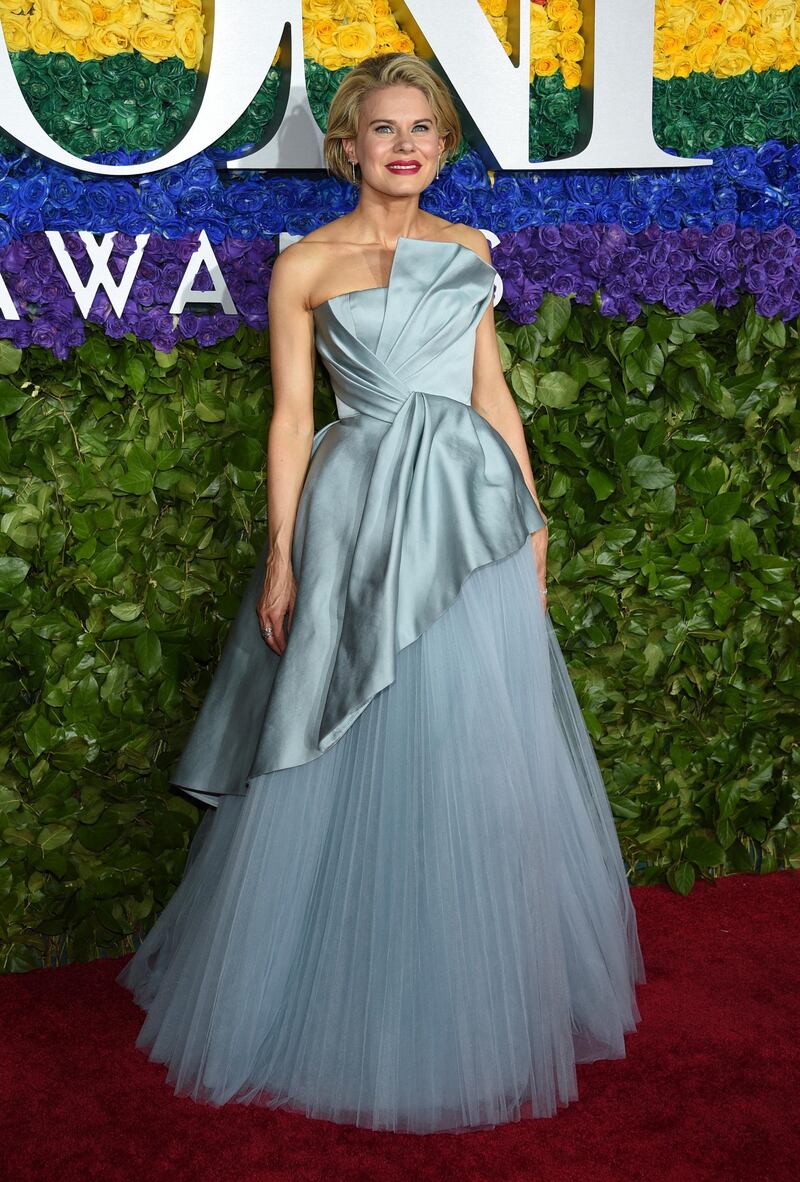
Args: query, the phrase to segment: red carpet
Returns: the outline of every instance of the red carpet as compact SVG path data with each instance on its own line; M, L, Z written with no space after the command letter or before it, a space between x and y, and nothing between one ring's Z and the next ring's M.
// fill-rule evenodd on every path
M638 992L643 1024L627 1039L628 1059L578 1066L579 1100L550 1118L462 1134L413 1135L372 1132L241 1105L216 1108L177 1098L162 1083L166 1070L132 1046L144 1015L114 979L125 958L0 977L0 1019L3 1031L0 1172L3 1182L274 1182L341 1182L491 1181L496 1182L752 1182L788 1182L800 1176L800 1132L798 1128L798 1055L800 874L790 869L764 877L741 875L698 884L687 899L657 886L633 888L648 981Z

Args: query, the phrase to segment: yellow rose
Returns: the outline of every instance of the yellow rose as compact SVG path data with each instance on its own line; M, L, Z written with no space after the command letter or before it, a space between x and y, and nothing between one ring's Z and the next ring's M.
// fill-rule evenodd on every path
M677 5L669 9L668 14L668 18L664 23L664 28L671 30L676 36L683 39L685 35L687 27L693 23L696 14L694 8Z
M673 77L687 78L693 71L693 63L690 55L684 54L678 55L672 59L673 71Z
M90 0L90 10L92 19L94 26L94 32L99 27L104 27L117 21L117 13L107 4L95 3L94 0Z
M89 44L88 38L82 38L70 42L70 53L78 62L84 62L97 59L97 56Z
M329 18L323 18L313 22L313 34L315 38L320 45L333 45L333 37L336 27L335 23ZM381 30L382 26L380 23L376 23L376 33L380 39L382 35Z
M585 45L584 40L580 34L563 34L558 40L558 54L563 60L575 62L583 59Z
M567 61L562 64L562 71L565 87L570 90L580 85L582 74L581 68L574 62Z
M392 14L388 0L374 0L373 5L373 11L376 17L383 18L389 18Z
M130 51L130 39L126 27L119 22L115 22L104 26L95 28L87 40L90 47L94 53L101 57L110 57L122 52Z
M131 30L131 41L132 47L148 60L157 63L177 55L173 30L169 26L148 20L143 20Z
M379 42L383 43L387 43L396 36L398 31L396 22L392 16L377 19L375 23L376 36Z
M773 64L779 52L778 40L764 32L753 38L751 44L751 54L754 70L764 70Z
M726 0L718 16L729 32L738 32L744 28L750 13L749 5L747 0Z
M782 30L791 28L796 16L796 5L794 0L768 0L761 13L761 23L764 31L777 36Z
M672 59L664 59L664 61L654 61L653 70L653 76L660 81L668 81L672 76L673 68Z
M8 52L19 52L29 48L28 27L28 21L26 17L0 11L0 21Z
M188 69L198 69L203 56L204 44L204 18L201 12L193 9L186 9L177 14L174 24L174 32L176 51L183 61Z
M745 72L750 68L750 58L746 52L722 46L718 50L713 59L712 67L715 74L722 77L736 76Z
M366 22L352 22L354 23L339 26L335 31L334 38L334 45L342 57L348 61L360 60L370 54L374 48L376 39L374 26Z
M686 27L684 34L684 46L688 48L704 40L703 31L700 26L691 22Z
M144 18L163 23L169 23L172 19L174 15L174 5L173 0L139 0L142 12Z
M667 28L658 31L655 36L654 41L654 51L656 56L660 58L672 58L682 51L684 47L683 39L678 37L671 29Z
M331 7L331 14L336 21L344 23L354 23L357 18L357 10L355 0L335 0Z
M691 55L695 63L695 68L701 72L709 72L716 56L720 49L717 46L709 42L702 41L693 48Z
M705 33L705 39L715 44L720 45L724 43L726 39L726 31L724 26L720 21L715 21L710 23L706 26Z
M186 10L193 10L202 15L202 0L174 0L174 7L176 15L180 12Z
M706 24L717 20L719 16L719 5L717 0L697 0L695 7L696 20L701 23Z
M546 28L548 24L547 10L543 7L539 5L531 6L530 19L531 34L535 28L537 30Z
M537 30L535 37L531 36L531 55L533 58L557 56L558 50L558 41L559 35L557 31L553 29Z
M351 66L352 62L345 60L337 50L331 48L323 50L319 59L320 65L328 71L333 72L346 65Z
M487 14L494 17L500 17L506 14L507 5L506 0L489 0L486 9Z
M554 57L537 57L533 62L535 74L539 76L549 76L555 74L558 70L558 60Z
M38 54L46 54L52 52L65 52L70 39L39 12L35 12L29 19L28 28L28 36L31 49Z
M34 0L0 0L0 19L3 19L5 13L11 16L22 16L30 13L33 6Z
M138 0L124 0L119 9L118 18L129 30L132 29L142 21L142 12Z
M758 11L765 7L767 0L749 0L749 5L750 9L754 12Z
M494 32L500 41L504 40L506 37L508 29L508 17L491 17L489 22Z
M558 22L574 8L572 0L549 0L547 7L547 15L551 22Z
M91 13L88 3L83 0L40 0L40 10L43 16L48 19L53 26L59 30L67 37L75 40L88 36L92 30L93 24Z
M730 34L727 38L726 44L730 47L736 49L747 50L749 43L748 35L743 31L739 31Z
M582 25L583 21L583 16L581 12L576 11L565 14L560 23L561 32L569 34L578 32Z
M401 52L416 55L416 47L410 37L406 34L398 30L393 39L390 47L392 52Z
M330 0L303 0L302 9L304 16L313 21L324 19L331 19L331 7Z

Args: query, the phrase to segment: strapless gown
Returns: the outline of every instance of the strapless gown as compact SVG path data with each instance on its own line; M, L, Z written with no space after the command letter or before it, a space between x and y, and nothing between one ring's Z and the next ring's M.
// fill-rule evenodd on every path
M291 555L298 589L292 628L282 657L260 637L255 607L264 580L265 544L196 720L170 781L209 806L192 839L183 879L117 979L147 1013L135 1045L162 1065L174 1092L208 1104L255 1103L376 1129L416 1132L459 1131L549 1115L578 1097L576 1063L626 1057L625 1037L640 1021L635 985L646 978L627 878L600 770L550 619L541 606L530 534L543 523L511 449L470 403L476 327L493 294L496 270L463 244L400 238L387 286L342 294L315 308L316 345L332 380L340 417L316 433L296 519Z

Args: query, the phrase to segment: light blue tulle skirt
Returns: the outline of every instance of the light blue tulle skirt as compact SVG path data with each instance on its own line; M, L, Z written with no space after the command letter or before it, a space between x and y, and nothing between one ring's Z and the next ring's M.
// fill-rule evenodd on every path
M118 979L147 1013L135 1045L164 1065L174 1092L210 1104L255 1103L369 1128L414 1132L461 1131L551 1114L577 1097L576 1063L625 1057L625 1037L640 1021L634 986L645 978L635 918L616 831L598 766L551 622L541 607L530 542L517 552L471 572L452 606L398 656L396 681L379 693L339 740L318 759L252 780L246 796L226 796L203 817L193 839L183 880Z

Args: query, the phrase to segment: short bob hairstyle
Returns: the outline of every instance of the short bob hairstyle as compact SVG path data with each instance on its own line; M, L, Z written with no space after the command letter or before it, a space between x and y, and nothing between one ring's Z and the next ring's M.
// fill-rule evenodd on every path
M445 137L442 164L446 163L461 141L461 125L449 89L437 73L422 59L403 52L391 52L366 58L353 68L338 87L329 107L327 131L324 138L323 149L326 168L330 174L353 183L352 170L342 140L356 138L360 112L365 97L373 91L398 84L418 87L428 99L436 122L438 134ZM360 166L356 163L355 184L361 181Z

